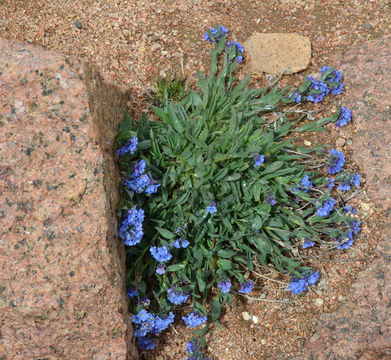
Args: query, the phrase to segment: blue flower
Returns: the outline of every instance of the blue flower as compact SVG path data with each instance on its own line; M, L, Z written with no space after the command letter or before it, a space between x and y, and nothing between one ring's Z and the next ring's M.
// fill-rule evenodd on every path
M130 287L127 291L127 296L128 294L129 298L134 298L139 296L139 294L136 288L132 287Z
M345 209L345 210L348 214L352 213L353 214L357 214L357 209L355 208L351 208L351 206L350 205L346 205L344 209Z
M332 89L331 91L332 95L338 95L342 93L344 89L344 83L339 83L337 87L333 88Z
M206 212L212 214L217 212L216 204L215 202L211 202L210 207L209 205L206 209Z
M361 229L359 226L361 223L361 222L355 219L350 222L350 227L354 234L356 235Z
M335 200L333 198L329 198L329 199L323 202L322 206L319 205L315 206L319 209L316 211L316 215L321 216L328 216L331 212L333 209L335 204Z
M154 320L151 324L150 328L150 332L155 335L157 335L161 332L169 327L169 325L173 323L175 317L173 313L171 312L170 311L168 316L155 316Z
M161 184L156 184L158 183L154 180L152 180L151 184L146 187L145 192L145 193L150 194L156 193L158 188Z
M223 37L228 31L224 26L219 26L219 28L213 28L204 34L204 40L205 40L213 44L217 44ZM209 33L209 31L212 35L212 38Z
M227 43L227 47L230 48L234 47L235 49L235 54L236 58L240 64L241 61L242 63L243 58L241 54L244 52L244 49L240 43L236 41L228 41Z
M183 239L181 244L182 248L187 248L189 245L190 244L188 240L184 239Z
M166 266L163 264L159 263L157 266L156 273L160 274L158 275L163 275L166 271Z
M352 115L351 111L347 108L345 107L341 107L341 111L339 116L336 122L335 121L335 126L336 128L340 128L344 126L350 122L351 121Z
M333 240L337 241L337 248L343 250L349 248L353 244L354 240L353 235L351 231L349 231L345 236L345 237L339 239L335 239Z
M176 239L173 244L172 246L179 249L180 248L187 248L189 244L190 244L188 240L184 239Z
M337 173L341 171L345 163L344 153L337 151L339 150L332 149L329 156L328 161L328 166L327 171L329 174L333 174Z
M123 240L125 245L129 246L133 246L141 242L143 235L143 230L142 223L144 219L144 212L142 209L138 210L134 207L128 211L126 216L122 222L119 229L119 237Z
M229 293L232 285L230 281L226 279L221 281L218 284L218 288L220 288L221 292L224 294Z
M309 88L309 94L307 97L307 101L312 101L310 102L318 103L322 101L325 95L328 95L330 90L329 89L327 85L327 84L322 81L318 81L311 76L307 76L307 80L312 82Z
M242 283L240 289L237 291L240 293L247 294L251 292L253 288L254 283L252 282L254 281L247 280Z
M157 261L162 263L168 261L172 258L172 256L169 252L166 246L160 247L158 247L154 246L150 248L150 251L152 255Z
M124 183L126 187L133 191L137 193L141 193L145 191L145 193L150 194L156 193L158 188L161 184L157 184L157 181L153 180L146 174L144 174L146 168L146 164L144 160L142 160L135 164L133 172L130 179L126 179Z
M264 155L257 155L254 160L255 160L255 162L254 167L258 167L262 164L264 163Z
M136 175L140 175L144 173L146 168L146 164L145 160L141 160L135 164L134 169L134 174Z
M312 181L310 181L308 175L305 175L301 180L301 184L304 189L303 191L307 191L312 188L313 184L312 185Z
M355 174L350 174L345 176L342 182L338 187L338 189L342 191L346 191L350 190L352 184L353 185L356 187L359 187L360 185L360 177L358 173Z
M304 249L311 247L315 245L315 242L311 241L307 239L306 239L303 244L302 247Z
M266 203L270 203L272 205L278 204L277 203L271 194L269 194L265 201Z
M296 277L292 278L290 283L287 289L291 290L293 294L299 294L306 290L308 286L313 285L319 280L319 273L320 272L316 271L315 272L307 274L303 274L303 278L300 278Z
M182 317L188 327L196 327L206 322L207 321L207 317L205 316L201 316L197 311L193 311L186 317Z
M334 183L335 179L333 178L326 178L326 179L328 182L328 188L331 190L334 186L335 184Z
M121 157L128 153L132 156L135 152L137 148L138 144L138 139L136 136L131 139L126 141L123 146L119 149L117 150L117 154L121 156Z
M184 303L188 300L189 295L185 293L178 289L177 289L172 288L168 289L168 295L167 299L172 303L176 305L178 305Z
M139 336L138 338L137 336L138 344L140 349L153 350L156 346L156 345L152 339L148 337L144 336Z
M302 99L302 95L296 92L294 94L295 98L295 102L298 103L300 103Z

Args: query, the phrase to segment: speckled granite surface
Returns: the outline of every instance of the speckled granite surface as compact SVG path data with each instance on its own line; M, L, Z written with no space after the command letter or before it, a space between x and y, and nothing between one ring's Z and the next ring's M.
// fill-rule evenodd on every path
M0 359L137 359L132 339L132 331L124 284L124 247L116 238L116 223L114 215L118 193L118 178L112 158L114 152L111 145L128 100L128 93L123 89L104 82L94 68L87 65L69 64L61 54L18 42L0 39L0 272Z
M381 38L367 43L351 50L343 57L340 68L349 87L345 95L345 103L352 111L357 133L353 139L354 159L366 179L368 193L378 209L383 214L388 225L384 234L378 241L377 259L359 274L358 278L351 290L351 294L339 310L331 314L324 314L320 319L315 335L307 342L305 359L321 360L326 359L361 360L391 359L391 50L391 38Z

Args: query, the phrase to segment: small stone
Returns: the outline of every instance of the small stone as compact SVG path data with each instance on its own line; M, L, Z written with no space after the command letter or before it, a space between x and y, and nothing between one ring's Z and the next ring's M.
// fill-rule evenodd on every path
M348 138L350 139L347 139L346 144L348 145L352 145L353 142L352 139Z
M252 318L252 320L254 324L258 324L259 322L258 318L256 317L258 316L253 315Z
M370 23L365 23L361 25L362 27L368 30L370 30L372 27Z
M342 147L345 145L346 141L344 138L340 137L341 138L338 138L336 142L336 146L341 148Z
M311 146L312 144L310 141L306 140L304 140L304 145L307 146Z
M341 295L340 296L339 294L338 299L339 302L343 302L345 299L345 297Z
M261 339L261 343L262 345L266 345L266 343L267 343L265 339Z
M245 321L249 321L251 318L251 317L248 312L244 311L246 312L242 312L242 316Z
M315 304L317 307L321 307L322 306L324 302L323 299L319 298L318 298L316 299L315 300Z
M80 21L77 20L75 23L75 27L79 29L82 29L82 25Z

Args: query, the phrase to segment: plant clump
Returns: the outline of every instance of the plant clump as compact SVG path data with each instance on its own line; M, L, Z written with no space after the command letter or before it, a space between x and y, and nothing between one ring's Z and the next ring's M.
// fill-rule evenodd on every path
M344 107L331 117L299 126L302 118L292 119L285 115L269 120L276 110L304 101L319 102L327 95L338 95L343 89L342 74L329 67L323 67L321 79L307 78L297 90L272 88L250 89L247 85L249 76L239 83L234 76L235 67L243 60L243 49L238 42L227 41L227 28L217 27L208 31L204 38L213 45L209 77L198 71L198 89L190 91L178 101L169 98L166 87L160 105L152 108L160 121L150 121L144 113L138 122L126 115L117 135L118 152L125 177L123 194L118 210L120 220L119 235L127 247L127 283L130 289L128 295L133 300L135 332L140 348L154 348L152 338L168 327L174 321L173 308L185 304L191 307L181 318L189 328L197 328L188 348L191 359L202 359L201 348L206 345L202 336L211 322L217 323L223 306L231 303L234 291L245 296L253 290L255 283L250 277L256 263L263 265L272 264L280 273L290 274L291 281L288 287L294 294L300 294L318 281L320 273L302 263L294 250L320 246L325 243L337 249L348 249L352 244L361 224L354 217L343 196L352 186L360 186L359 175L343 171L345 163L344 154L334 149L327 152L325 145L310 149L298 146L294 140L295 134L305 131L323 131L323 125L333 121L339 128L350 121L351 113ZM147 312L147 307L155 309L157 313Z

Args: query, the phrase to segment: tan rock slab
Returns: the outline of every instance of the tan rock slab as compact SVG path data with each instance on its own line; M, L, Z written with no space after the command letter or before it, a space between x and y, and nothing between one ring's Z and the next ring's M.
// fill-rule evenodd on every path
M251 72L260 75L267 73L278 75L285 71L295 73L307 68L311 58L311 43L309 38L295 33L276 33L266 34L254 32L244 43L244 48L250 59L250 68Z
M125 289L124 248L116 235L115 209L118 201L118 174L113 158L113 140L128 100L128 92L105 82L92 66L73 65L60 54L18 42L0 39L0 297L0 358L17 360L38 359L79 359L114 360L137 359L137 354L132 339L131 317L127 312L127 299Z

